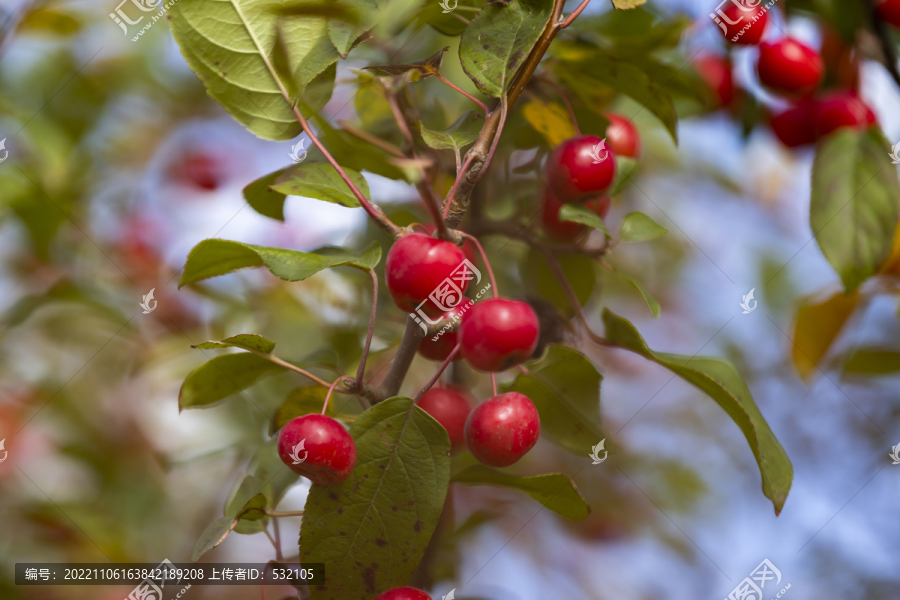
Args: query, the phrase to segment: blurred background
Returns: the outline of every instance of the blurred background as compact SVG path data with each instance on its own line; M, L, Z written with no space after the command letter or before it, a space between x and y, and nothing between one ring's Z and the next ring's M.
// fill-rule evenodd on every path
M158 22L134 43L110 18L113 0L38 2L3 0L0 4L0 136L9 155L0 165L0 432L8 456L0 464L0 599L124 599L132 587L15 587L15 562L188 562L201 532L218 517L242 480L274 454L268 423L289 392L307 383L289 374L271 377L209 409L179 411L177 397L183 377L214 355L190 345L251 331L276 341L280 357L315 360L324 373L352 372L359 357L368 315L368 278L339 268L293 284L254 269L177 289L185 254L199 241L213 237L302 250L389 241L358 210L290 197L281 223L249 209L240 191L253 180L290 163L291 142L268 142L252 136L213 102L183 60L165 22ZM559 470L572 476L594 511L584 522L566 522L523 495L486 488L452 488L457 533L427 558L432 594L498 600L723 599L765 558L779 569L791 599L895 600L900 597L900 470L887 455L900 440L899 386L894 370L862 374L844 367L856 347L898 347L896 283L876 281L812 369L797 369L794 346L797 311L840 290L840 282L813 239L808 216L813 149L787 150L766 126L767 112L778 104L754 81L754 48L739 48L731 54L743 108L714 111L678 98L680 144L676 147L657 119L627 98L617 97L611 107L636 121L645 149L636 183L612 201L611 228L633 209L645 212L671 231L658 242L616 248L617 267L639 276L663 308L654 320L637 293L599 268L581 273L590 285L587 312L595 324L604 305L632 320L655 350L725 356L734 361L795 468L794 485L780 518L761 492L758 467L739 429L713 401L669 372L627 353L598 348L572 330L566 334L603 372L602 417L615 453L599 466L542 442L516 467L521 473ZM459 41L422 24L406 28L390 46L363 48L338 67L338 86L322 114L332 123L358 120L353 70L372 63L417 61ZM710 18L711 2L653 0L646 11L657 19L684 22L679 44L666 57L678 69L699 52L722 53L725 45ZM858 89L892 143L900 141L900 90L880 63L860 57ZM400 225L428 219L413 186L366 172L374 200ZM487 247L502 287L527 293L525 245L489 237ZM263 562L275 557L269 538L258 532L232 535L201 560ZM369 372L388 366L406 317L383 295ZM535 211L534 185L503 186L501 176L483 181L477 198L525 198L525 208L496 207L496 212ZM821 48L822 30L812 13L779 22L779 27ZM184 598L259 598L258 587L193 587ZM452 115L460 99L429 81L421 95ZM284 556L297 556L298 518L279 520ZM436 365L418 357L403 390L414 391L432 376ZM278 510L301 510L309 485L302 478L285 493ZM454 373L481 400L489 395L490 382L469 373ZM455 60L446 60L442 73L468 90L475 91ZM759 309L745 315L738 304L754 288ZM602 20L610 5L595 0L584 15ZM152 289L157 308L147 314L140 305ZM287 597L292 589L269 587L269 598Z

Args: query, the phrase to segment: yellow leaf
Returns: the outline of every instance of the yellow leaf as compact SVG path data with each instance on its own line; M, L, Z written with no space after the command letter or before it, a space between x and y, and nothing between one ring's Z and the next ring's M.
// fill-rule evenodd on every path
M576 135L575 129L566 110L556 103L546 103L536 98L531 100L523 106L523 114L528 123L546 139L550 147L554 147L566 139Z
M885 262L879 270L880 273L889 275L900 276L900 227L897 227L894 234L892 251L890 257Z
M798 309L794 334L793 362L802 379L809 381L819 362L825 355L859 302L858 291L846 296L843 292L838 292L820 304L807 301Z

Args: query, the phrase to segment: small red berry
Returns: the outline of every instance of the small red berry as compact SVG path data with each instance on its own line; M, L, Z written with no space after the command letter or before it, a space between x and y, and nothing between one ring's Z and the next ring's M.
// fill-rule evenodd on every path
M694 68L700 76L707 84L713 93L714 107L719 108L730 105L734 101L735 91L732 72L732 65L729 59L712 55L705 55L696 59L693 63Z
M760 53L757 67L760 80L767 87L785 94L802 96L811 94L818 88L824 76L824 65L821 57L817 51L791 38L785 38L776 42L760 44Z
M582 135L565 140L550 153L546 165L546 177L548 186L559 201L568 203L583 200L586 196L599 195L606 191L615 178L616 168L615 154L606 145L602 139L591 135Z
M342 482L351 474L356 462L356 447L353 439L340 423L329 417L317 414L308 414L291 420L282 429L278 438L278 452L282 461L295 472L320 485L334 485Z
M771 126L774 133L785 146L792 148L815 143L818 138L816 126L817 103L810 100L801 100L797 105L771 118Z
M853 92L839 91L825 95L818 102L815 117L815 124L818 135L823 136L827 135L842 127L851 127L864 129L876 122L875 113Z
M885 0L876 6L876 11L878 18L896 27L900 27L900 0Z
M184 153L178 162L173 165L173 173L180 180L186 184L208 191L212 191L218 188L224 178L223 168L218 159L209 154L192 150Z
M726 30L723 34L729 42L738 45L754 45L759 43L765 32L768 20L768 13L757 7L746 11L742 9L735 3L731 3L726 8L721 10L722 15L717 13L713 15L720 28L724 26Z
M470 239L466 239L462 245L462 249L467 259L475 265L477 266L480 255L474 244ZM433 224L428 224L424 226L430 235L433 236L437 226Z
M489 372L503 371L530 358L538 342L540 330L539 320L530 305L524 302L502 298L492 298L475 304L464 315L459 332L461 336L461 352L469 364L476 369Z
M394 242L388 253L385 265L385 277L388 290L395 304L404 311L413 312L423 300L427 299L430 294L463 263L466 258L463 250L448 241L437 239L418 233L413 233L404 236ZM436 317L444 312L430 302L426 302L422 308L429 316ZM448 307L459 303L460 298L447 299Z
M432 600L432 598L425 592L415 588L403 586L390 589L376 596L373 600Z
M606 132L606 138L609 149L612 150L617 157L622 156L637 159L641 153L641 144L640 135L636 127L631 120L621 115L614 113L606 113L605 116L609 122Z
M537 442L540 432L540 421L538 412L531 400L526 396L517 392L509 392L487 399L472 410L465 424L465 438L468 449L480 462L493 467L505 467L513 464L523 457Z
M590 227L570 221L560 221L559 213L564 204L557 201L550 191L545 188L541 206L542 223L544 231L550 239L562 242L578 242L590 231ZM609 197L604 196L584 202L584 206L605 219L609 211L610 205Z
M447 430L452 449L456 450L465 443L464 428L467 417L471 411L470 394L465 390L456 386L449 386L442 388L433 387L422 395L417 405L434 418Z

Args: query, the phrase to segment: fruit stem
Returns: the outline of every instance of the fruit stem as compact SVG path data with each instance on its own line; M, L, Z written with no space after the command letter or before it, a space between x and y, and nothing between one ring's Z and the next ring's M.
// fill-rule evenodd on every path
M356 376L356 386L359 390L363 388L363 378L372 339L377 309L378 287L378 277L374 270L369 269L369 274L372 281L372 304L367 334L365 343Z
M335 387L344 377L338 377L331 385L329 388L320 414L325 415L328 405L330 399Z
M557 26L559 29L563 29L569 26L583 11L587 6L591 0L583 0L583 2L567 17L563 20L559 22Z
M352 181L343 169L331 155L313 132L308 123L294 104L292 110L301 127L310 139L322 153L356 197L366 212L374 221L394 238L399 237L401 229L395 224L376 206L369 202ZM290 98L286 91L282 90L286 98Z
M580 129L571 104L561 86L548 77L541 78L553 88L564 104L566 108L575 131L577 135L581 135Z
M486 266L491 284L493 298L498 298L499 294L495 277L491 266L487 258L485 251L479 241L473 236L464 232L460 232L463 237L470 240L475 244L479 251Z
M356 128L350 125L345 120L338 120L337 123L347 132L373 145L382 149L396 157L401 158L406 158L403 152L395 146L385 141L362 130Z
M493 395L497 397L497 389L495 373L491 372L490 374L492 386Z
M460 169L458 169L458 173L453 185L447 197L446 196L443 214L443 219L446 220L448 216L450 208L452 204L458 187L462 177L462 174L466 172L474 157L468 154L466 160Z
M478 105L484 113L485 117L487 117L489 110L485 104L447 79L439 72L434 72L435 76L441 81L470 100Z
M505 95L501 98L500 115L500 121L498 125L497 131L491 145L490 150L481 171L486 171L489 167L499 143L507 118L509 103Z
M455 347L441 365L437 372L429 382L416 394L415 398L416 402L438 381L443 373L460 349L461 347L461 336Z

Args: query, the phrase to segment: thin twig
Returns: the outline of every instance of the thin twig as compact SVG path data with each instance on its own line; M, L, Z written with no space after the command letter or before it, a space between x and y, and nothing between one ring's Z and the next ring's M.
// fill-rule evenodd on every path
M494 372L491 372L490 374L492 386L493 395L496 396L498 395L497 392L496 377Z
M559 22L558 27L559 29L563 29L569 26L583 11L587 6L590 0L583 0L581 4L567 17L563 20Z
M356 128L348 124L346 121L338 120L338 124L347 132L382 149L396 157L401 158L406 158L406 155L397 147L365 131Z
M279 562L284 560L282 553L281 546L280 526L277 517L272 517L273 529L274 536L276 544L275 551L276 549L276 558Z
M446 220L451 206L455 198L455 194L462 179L462 175L473 161L475 157L467 155L466 161L463 164L457 177L452 187L445 200L445 204L443 212L443 219Z
M581 135L580 129L571 104L561 86L547 76L543 80L552 86L564 104L569 114L570 119L577 135Z
M325 415L331 396L337 384L344 378L338 377L331 385L329 388L324 401L322 409L320 414Z
M449 80L440 73L435 71L435 76L441 81L470 100L478 105L482 110L486 118L490 110L485 104Z
M356 378L356 384L358 389L362 388L364 383L363 378L372 339L377 310L378 288L378 277L375 271L370 269L369 272L372 282L372 304L366 340L358 368Z
M461 337L455 347L444 361L436 373L430 381L416 394L415 399L417 402L439 379L448 366L453 360L455 356L461 348Z
M505 95L501 100L501 113L500 120L497 131L483 167L484 172L488 169L492 161L497 148L507 119L508 111L508 101Z
M482 246L477 238L465 232L460 232L463 237L472 241L476 246L479 251L487 269L492 288L494 298L498 298L499 296L498 288L494 274L485 252Z

